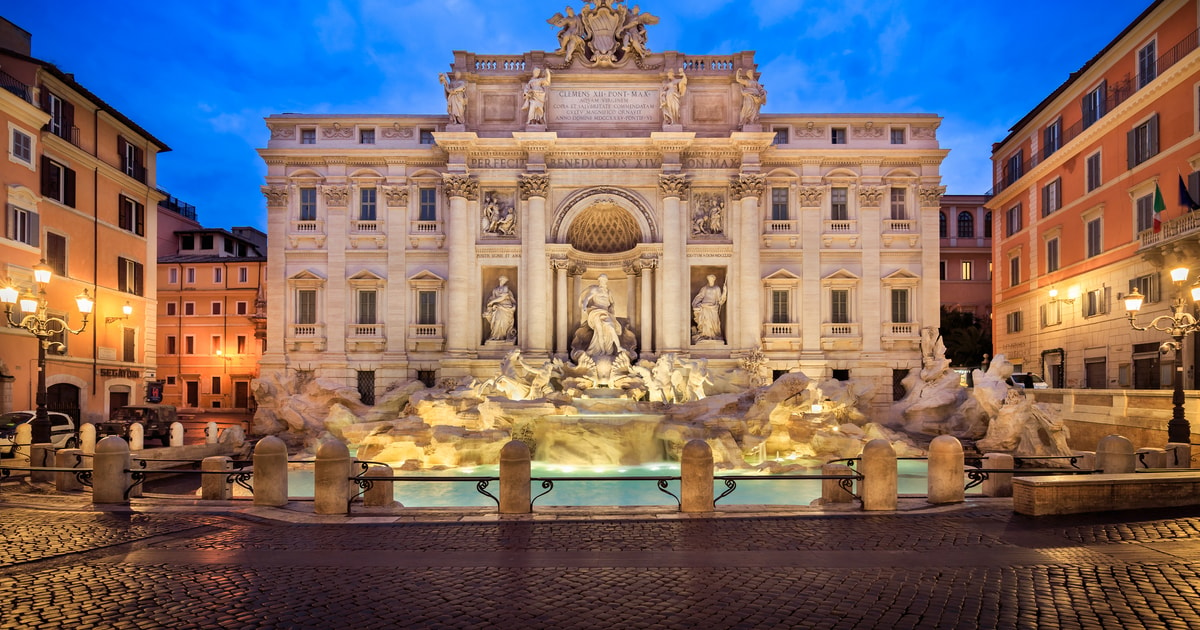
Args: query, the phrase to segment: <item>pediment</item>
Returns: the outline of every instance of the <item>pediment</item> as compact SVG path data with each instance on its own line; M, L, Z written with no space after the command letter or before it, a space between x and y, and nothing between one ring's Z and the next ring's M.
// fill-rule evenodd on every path
M289 280L296 281L310 280L325 281L326 277L314 270L306 269L295 274L289 278Z
M438 282L445 282L445 279L428 270L423 270L409 278L410 282L424 281L429 282L429 281Z
M765 277L764 280L789 281L797 281L802 279L786 269L780 269Z
M920 279L920 277L904 269L900 269L882 278L883 281L915 281Z
M855 281L860 280L860 277L853 273L843 268L826 276L823 280L828 281L836 280L851 281Z

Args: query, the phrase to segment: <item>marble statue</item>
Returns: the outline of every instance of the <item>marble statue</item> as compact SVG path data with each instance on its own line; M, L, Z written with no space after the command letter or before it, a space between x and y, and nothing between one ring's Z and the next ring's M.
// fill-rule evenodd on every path
M466 99L467 82L462 78L461 73L456 71L451 79L446 73L439 74L439 79L444 88L448 114L450 119L450 124L461 125L465 123Z
M725 207L724 199L718 195L701 193L696 195L693 202L694 209L692 219L692 236L718 235L723 234L723 214Z
M481 224L483 232L503 236L515 236L516 229L515 214L512 205L503 203L495 193L488 193L485 197L482 209Z
M972 396L989 419L985 436L975 443L980 451L1009 452L1018 456L1069 456L1074 454L1067 444L1069 433L1063 421L1049 404L1034 402L1025 390L1008 385L1006 381L1011 377L1013 366L1002 353L993 358L987 371L974 370ZM1046 466L1063 466L1063 460L1047 460Z
M559 48L556 52L564 57L562 68L568 67L576 58L581 58L585 65L593 67L612 67L627 62L631 57L640 63L648 54L646 26L658 23L659 18L648 13L644 13L635 5L631 11L622 0L596 0L586 3L578 15L568 5L565 15L557 13L546 22L561 29L557 36Z
M559 48L555 53L563 55L565 60L564 65L569 65L576 54L582 53L585 47L585 42L582 34L583 32L582 16L576 14L569 5L566 9L566 16L557 13L547 21L561 29L558 35Z
M618 28L617 35L620 39L622 50L627 53L631 53L640 59L649 54L649 50L646 44L647 39L646 26L657 24L659 20L656 16L641 12L639 7L635 5L631 12L627 13L623 25Z
M720 311L727 299L727 286L717 287L715 283L717 278L714 274L709 274L706 279L708 283L698 291L691 303L695 325L692 329L692 344L709 340L724 341L722 332Z
M545 112L546 90L551 82L551 75L550 70L546 68L544 76L540 68L534 68L532 76L526 84L522 94L523 100L522 110L527 110L527 124L545 124Z
M617 321L614 311L615 301L612 293L608 286L608 278L606 274L600 274L596 283L584 290L580 297L581 319L593 333L586 353L592 356L615 355L621 350L620 338L622 330L621 324Z
M735 80L742 86L741 90L743 99L740 115L740 125L744 126L757 123L761 106L765 104L767 97L766 89L756 80L753 70L748 70L744 76L740 68L735 74Z
M637 336L616 317L614 296L608 286L608 276L602 273L595 282L580 293L578 303L580 310L580 325L572 339L570 357L584 378L594 386L608 387L621 386L632 378L630 369L637 358Z
M502 275L498 279L498 285L493 289L482 315L484 319L488 321L490 330L488 341L513 342L516 340L515 315L517 304L511 289L507 286L508 278Z
M677 77L674 70L669 70L663 84L660 95L660 104L662 111L664 124L671 125L679 124L681 120L680 115L680 109L683 97L686 92L687 82L687 76L681 68Z

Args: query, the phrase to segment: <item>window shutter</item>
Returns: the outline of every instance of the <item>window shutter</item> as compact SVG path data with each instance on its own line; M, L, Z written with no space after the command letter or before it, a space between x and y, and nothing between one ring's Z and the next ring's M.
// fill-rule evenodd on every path
M40 90L40 105L42 110L46 112L50 112L50 92L43 83ZM43 128L48 130L49 123Z
M128 172L127 147L129 143L121 136L118 136L117 143L117 147L120 166L120 170L123 172Z
M76 197L75 193L76 181L76 175L74 169L64 168L65 179L64 186L64 204L74 208L76 205Z
M1200 171L1193 171L1188 176L1187 184L1190 195L1194 201L1200 201Z
M47 155L41 155L41 195L53 197L57 196L57 191L52 190L53 183L52 180L52 161Z
M1089 121L1095 120L1095 113L1092 108L1092 101L1090 93L1084 96L1081 102L1082 117L1084 122L1084 128L1086 128Z
M122 257L118 257L118 291L128 292L127 264L126 259Z
M135 160L134 169L135 177L139 182L146 183L146 173L144 151L139 147L135 147Z
M62 122L64 138L73 142L76 140L73 136L74 120L74 106L69 102L64 99L62 102Z
M1137 165L1136 138L1137 129L1136 128L1127 132L1127 169L1132 169Z
M28 228L29 232L29 239L28 244L34 247L40 247L40 237L39 214L36 212L27 212L29 224Z
M4 213L0 213L0 234L7 238L11 238L12 236L9 231L9 226L12 222L12 216L16 210L13 205L10 204L6 206Z
M1100 97L1096 114L1097 119L1104 116L1107 112L1107 81L1103 80L1098 88Z
M144 236L144 230L145 208L141 203L134 202L135 224L135 231L137 235Z
M133 293L137 295L143 295L143 265L140 263L134 263L134 274Z
M1154 114L1148 122L1148 145L1149 143L1148 157L1153 156L1158 154L1159 146L1159 119L1158 114Z
M1100 313L1105 314L1109 313L1110 309L1111 295L1111 287L1105 287L1102 292L1101 296Z

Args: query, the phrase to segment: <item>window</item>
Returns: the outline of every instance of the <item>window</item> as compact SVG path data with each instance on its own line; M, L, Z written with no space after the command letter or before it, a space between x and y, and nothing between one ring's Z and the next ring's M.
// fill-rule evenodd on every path
M166 381L167 385L176 385L177 381L177 380L176 376L167 376Z
M317 133L315 128L302 128L300 131L300 144L316 144Z
M789 143L789 133L788 128L785 127L781 128L774 128L773 130L775 134L772 143L774 145L784 145Z
M973 261L965 260L961 262L960 269L961 279L965 281L969 281L973 279Z
M1088 193L1101 186L1101 153L1097 152L1087 157L1086 162L1086 187Z
M1059 239L1056 237L1046 240L1046 273L1057 271L1060 267L1059 254Z
M891 302L891 322L896 323L906 323L910 322L909 302L909 290L906 288L890 290Z
M1128 168L1132 168L1146 161L1157 154L1159 150L1158 114L1154 114L1150 119L1134 128L1127 134Z
M1007 160L1004 169L1004 185L1008 186L1020 179L1023 175L1024 164L1023 157L1023 150L1019 150Z
M1136 232L1139 233L1146 230L1152 229L1154 213L1153 206L1154 194L1148 194L1138 198L1135 202L1136 226Z
M1042 212L1043 216L1047 216L1061 208L1061 178L1057 178L1042 188Z
M202 234L200 237L200 250L214 250L214 236L211 234Z
M248 283L248 267L242 266L238 268L238 283Z
M1020 203L1006 210L1006 235L1010 236L1019 232L1022 228L1022 207Z
M166 316L176 316L178 311L178 307L177 303L173 302L167 302L166 305Z
M167 269L168 279L168 284L177 284L179 276L178 272L178 268L172 267Z
M984 238L991 238L993 230L993 216L991 211L989 211L985 214L984 225Z
M127 141L124 137L118 136L118 153L120 161L120 167L121 171L139 181L144 183L146 180L146 170L144 164L144 150L141 148Z
M20 242L35 247L39 247L39 213L13 205L8 205L8 228L5 236L14 241Z
M122 361L129 363L137 362L136 351L136 340L137 330L133 328L123 328L123 356Z
M248 303L244 301L238 301L235 305L235 313L238 315L248 315Z
M359 140L360 144L375 144L375 129L361 129L359 135Z
M184 354L191 355L195 354L195 337L191 335L186 335L184 339Z
M168 335L166 338L166 354L171 355L177 354L177 340L176 336L172 335Z
M847 144L847 132L846 128L834 127L831 130L831 143L835 145L843 145Z
M315 324L317 320L316 315L316 305L317 291L313 289L302 289L297 291L296 314L295 324Z
M771 294L771 323L790 323L789 304L789 291L783 290L773 290Z
M419 188L419 212L418 221L437 221L436 188L423 188Z
M221 315L222 311L222 302L216 301L211 302L211 315Z
M221 267L213 267L213 280L214 284L221 284L223 280L223 271Z
M60 277L67 277L66 252L66 237L52 232L46 232L46 245L45 258L54 273Z
M437 291L418 291L418 314L417 323L421 325L432 325L437 323Z
M42 109L51 115L48 125L49 132L69 141L73 141L73 133L74 121L73 117L74 109L73 105L69 102L43 88L42 95Z
M366 405L375 405L375 371L357 371L357 387L361 402Z
M376 201L377 190L374 188L364 188L360 190L360 204L359 221L375 221L377 216Z
M195 302L184 302L183 308L183 312L185 316L191 316L195 315Z
M12 135L11 154L15 159L30 165L32 165L33 145L32 137L16 129L12 129Z
M772 201L771 212L771 219L774 221L785 221L789 220L788 196L788 188L777 187L771 189L771 197Z
M1021 280L1020 256L1015 256L1010 259L1010 286L1016 286L1020 284Z
M1102 242L1102 218L1096 218L1086 222L1086 256L1089 258L1099 255L1103 251Z
M947 219L945 212L939 212L939 238L945 238L948 236Z
M831 323L850 323L849 300L849 289L833 289L831 292Z
M129 198L122 195L119 199L119 210L118 223L120 228L127 231L132 232L140 236L144 235L145 210L143 205Z
M1152 40L1138 51L1138 85L1139 89L1143 87L1155 79L1157 74L1156 42Z
M237 354L241 355L246 353L247 341L247 337L244 335L238 335L236 338L236 348Z
M221 354L223 349L222 342L222 337L219 335L212 335L210 343L211 343L210 350L211 354Z
M1109 289L1106 287L1089 291L1083 296L1083 317L1092 317L1109 313Z
M189 235L180 235L180 248L183 250L194 250L195 246L195 242L194 235L187 234Z
M1102 81L1099 86L1084 96L1081 105L1084 130L1089 127L1106 114L1105 106L1107 91L1106 81Z
M1006 331L1009 333L1014 333L1021 332L1023 326L1022 315L1021 311L1014 311L1006 314Z
M901 145L906 144L906 136L904 128L890 128L890 143L894 145Z
M196 269L193 267L185 268L185 282L188 284L194 284L196 280Z
M1147 274L1130 280L1129 287L1131 292L1136 288L1144 297L1144 303L1156 303L1160 301L1160 286L1158 274Z
M118 290L140 296L143 295L143 267L142 263L121 257L118 257Z
M377 291L373 290L360 290L358 293L358 301L357 324L377 324Z
M223 249L226 253L233 254L234 252L234 243L232 239L224 238L222 239L223 245Z
M75 196L76 176L75 171L43 154L42 159L41 190L43 196L47 197L70 207L75 207Z
M906 203L906 192L904 188L897 188L891 188L890 198L891 202L891 220L907 220Z
M423 145L431 145L435 144L434 133L433 129L421 129L419 132L419 143Z
M317 212L317 188L309 187L300 188L300 207L299 220L304 221L312 221L316 220Z
M944 260L939 262L939 280L944 281L947 279L947 264Z
M831 369L831 376L833 380L844 382L850 379L850 369Z
M835 187L831 189L831 220L849 220L848 207L848 189L844 187Z
M1051 155L1061 148L1062 138L1062 119L1059 118L1045 128L1043 132L1043 159Z
M962 211L958 214L957 221L957 234L959 238L973 238L975 234L974 221L973 214L967 211Z

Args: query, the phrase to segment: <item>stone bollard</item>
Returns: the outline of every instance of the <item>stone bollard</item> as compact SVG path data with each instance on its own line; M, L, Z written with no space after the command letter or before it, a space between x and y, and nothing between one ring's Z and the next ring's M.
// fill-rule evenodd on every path
M219 433L217 422L211 422L211 421L206 424L205 431L205 440L206 444L214 444L218 443Z
M14 453L14 465L20 467L28 467L30 464L30 449L32 442L32 428L28 423L24 423L17 426L15 438L16 446Z
M128 504L129 500L125 494L131 482L129 473L125 471L130 469L131 459L130 449L125 441L118 436L108 436L97 442L93 465L93 504Z
M1134 473L1136 466L1136 458L1133 445L1127 438L1117 435L1110 435L1100 439L1096 453L1096 469L1106 474Z
M173 422L170 426L169 445L172 447L179 447L184 445L184 427L182 423L178 422Z
M1145 447L1137 449L1135 454L1136 460L1136 467L1144 469L1159 469L1167 467L1167 453L1164 449Z
M245 441L245 434L244 429L240 426L234 425L221 431L218 437L218 442L224 444L236 447L242 445Z
M845 480L831 479L823 479L821 504L850 503L855 499L852 492L852 485L848 488L842 488L841 483ZM850 476L854 474L853 468L844 464L826 464L822 466L821 475L829 475Z
M274 436L267 436L256 443L253 455L253 471L254 505L282 507L288 503L288 451L283 441Z
M864 447L861 458L861 473L864 477L860 484L863 507L866 511L896 510L898 503L898 475L896 453L887 439L876 439L871 441Z
M372 486L364 492L363 503L365 507L389 507L395 503L394 494L394 482L390 480L372 480ZM394 473L391 467L386 465L371 465L363 476L367 478L380 477L392 477Z
M1184 443L1168 443L1165 450L1168 452L1167 461L1167 467L1172 468L1191 468L1191 445Z
M82 453L81 449L63 449L56 452L55 468L83 468ZM74 473L58 472L55 476L55 483L57 491L62 492L83 490L83 486L79 481Z
M526 514L532 511L530 482L531 474L531 454L527 444L513 439L501 448L499 472L500 494L499 514Z
M145 428L143 424L139 423L134 423L130 425L129 432L129 446L132 451L139 451L144 450L144 434Z
M702 439L693 439L686 443L682 451L681 462L681 485L680 489L681 513L705 513L714 511L714 499L713 476L714 462L711 447Z
M1076 467L1081 470L1095 470L1096 462L1096 453L1093 451L1072 451L1077 460L1075 464Z
M987 478L982 483L982 494L987 497L1011 497L1013 493L1013 473L989 473ZM1011 454L1003 453L986 453L984 457L982 467L985 471L991 469L1003 469L1012 470L1014 466L1014 459Z
M84 454L89 456L94 454L97 440L97 434L95 424L89 422L82 425L80 429L80 448Z
M201 480L201 500L228 500L232 498L232 486L227 480L229 475L204 474ZM206 472L213 471L232 471L231 459L226 456L211 456L203 459L201 469Z
M316 454L314 481L315 514L347 514L350 495L351 460L347 445L336 439L326 439L321 442Z
M52 444L34 444L30 446L30 467L49 468L55 467L55 449ZM53 483L55 480L53 472L31 471L30 476L30 481L38 483Z
M949 435L940 435L930 443L927 475L928 483L928 503L935 504L962 503L965 499L965 478L963 449L958 439Z

